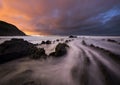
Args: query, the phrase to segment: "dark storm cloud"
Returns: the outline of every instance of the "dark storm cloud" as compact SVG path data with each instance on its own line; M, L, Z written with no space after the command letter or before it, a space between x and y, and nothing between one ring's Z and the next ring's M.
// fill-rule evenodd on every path
M97 30L99 30L110 27L110 29L112 29L111 27L113 27L117 25L117 28L115 29L119 29L119 24L115 24L116 22L114 19L114 17L116 17L120 15L120 0L79 0L4 0L4 7L8 10L6 11L13 9L12 10L15 15L16 12L16 15L11 18L8 17L12 15L7 14L7 19L14 20L16 19L16 25L22 25L23 28L21 28L23 31L36 32L39 34L39 32L50 34L81 34L81 32L88 32L92 30L93 32ZM15 14L14 12L15 10ZM4 16L4 13L3 14ZM22 24L19 24L20 23ZM28 26L30 27L27 27Z

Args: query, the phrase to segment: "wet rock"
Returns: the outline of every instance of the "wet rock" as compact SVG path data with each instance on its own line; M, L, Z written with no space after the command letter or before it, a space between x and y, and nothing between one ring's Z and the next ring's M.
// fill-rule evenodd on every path
M110 39L106 40L110 42L116 43L117 41Z
M87 45L85 41L83 40L82 39L82 44L85 45Z
M95 47L92 43L90 46L91 47Z
M12 60L24 57L28 55L31 55L33 53L31 51L37 50L37 49L33 44L23 40L24 39L14 39L16 38L12 39L9 41L5 41L4 43L0 44L0 63L4 63Z
M58 39L55 41L59 42L61 40Z
M28 81L30 82L26 82L22 85L38 85L34 83L36 82L32 81Z
M67 43L71 42L71 40L65 40L65 43Z
M47 56L45 52L44 48L38 48L37 50L33 50L35 51L31 53L33 53L30 57L30 58L35 59L40 59L41 58L46 59Z
M46 44L51 44L51 42L52 41L48 40L47 39Z
M70 40L66 40L65 43L68 43L69 41Z
M77 36L70 35L69 38L77 38Z
M50 53L49 56L53 56L57 57L64 56L66 53L67 55L67 48L68 48L70 47L66 44L64 43L60 43L56 46L55 51L55 52Z
M41 45L37 43L38 44L33 44L36 46Z
M48 55L50 56L55 56L55 52L53 52Z
M29 49L34 48L35 48L33 44L23 40L24 39L14 39L16 38L9 40L11 41L6 41L0 45L0 54L5 54L15 52L25 51L26 53Z
M63 41L65 39L61 38L60 41Z
M53 45L55 42L56 41L53 41Z
M42 41L41 44L51 44L51 41L49 40L45 41Z
M105 54L111 58L113 59L111 60L113 60L119 64L120 64L120 56L119 58L120 55L114 53L110 51L100 47L96 46L95 46L92 44L89 46L95 49L100 51Z
M44 41L42 41L41 44L46 44L46 42Z

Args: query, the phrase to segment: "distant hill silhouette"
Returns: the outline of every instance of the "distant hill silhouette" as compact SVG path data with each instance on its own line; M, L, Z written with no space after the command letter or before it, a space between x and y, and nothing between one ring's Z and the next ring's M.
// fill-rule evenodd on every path
M0 36L26 36L24 35L26 34L21 31L15 26L11 24L0 20Z

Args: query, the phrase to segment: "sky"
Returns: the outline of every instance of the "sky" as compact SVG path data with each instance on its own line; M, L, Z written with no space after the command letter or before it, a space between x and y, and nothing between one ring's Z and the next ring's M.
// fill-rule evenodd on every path
M11 23L15 25L21 30L27 34L30 35L39 35L37 34L44 35L68 35L72 34L76 35L83 34L116 34L120 35L120 0L0 0L0 20L2 20Z

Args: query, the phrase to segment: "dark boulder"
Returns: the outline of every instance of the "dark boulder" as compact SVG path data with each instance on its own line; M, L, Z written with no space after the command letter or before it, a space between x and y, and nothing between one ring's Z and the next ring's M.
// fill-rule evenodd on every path
M71 42L71 40L65 40L65 43L67 43Z
M68 43L69 41L70 40L65 40L65 43Z
M61 40L58 39L55 41L59 42Z
M46 42L44 41L42 41L41 44L46 44Z
M77 36L70 35L69 38L77 38Z
M53 52L48 55L50 56L55 56L55 53L57 52Z
M0 55L3 54L11 53L25 51L23 52L27 52L29 49L34 48L35 48L33 44L23 40L24 39L14 39L16 38L12 39L9 41L5 41L4 43L0 44Z
M47 39L46 44L51 44L51 42L52 41L48 40Z
M95 47L92 43L90 46L91 47Z
M31 55L33 51L37 50L37 49L33 44L23 40L24 39L12 39L9 41L5 41L4 43L0 44L0 63L4 63L12 60L24 57L28 55Z
M82 39L82 44L85 45L87 45L85 41L83 40Z
M42 41L41 44L51 44L51 41L49 40L45 41Z
M47 56L45 52L44 48L38 48L36 51L35 49L33 53L32 51L32 56L31 54L30 58L35 59L42 59L40 58L46 59Z
M117 41L110 39L106 40L109 42L117 43Z
M64 43L60 43L56 46L55 51L55 52L50 53L49 56L53 56L57 57L64 56L66 53L67 55L67 48L68 48L70 47L66 44Z

